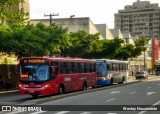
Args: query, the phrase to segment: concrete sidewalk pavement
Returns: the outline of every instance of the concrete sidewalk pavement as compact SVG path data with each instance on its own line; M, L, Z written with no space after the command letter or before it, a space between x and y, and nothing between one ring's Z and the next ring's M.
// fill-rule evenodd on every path
M135 76L128 76L128 81L126 82L128 82L141 81L145 79L142 79L136 80ZM148 77L149 78L144 80L149 80L157 78L160 78L160 76L158 76L150 74Z

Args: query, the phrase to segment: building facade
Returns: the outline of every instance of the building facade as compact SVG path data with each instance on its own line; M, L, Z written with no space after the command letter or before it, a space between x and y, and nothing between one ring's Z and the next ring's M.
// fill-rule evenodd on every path
M26 24L29 20L30 22L30 7L29 0L23 0L23 1L13 7L13 10L22 10L25 14L29 14L23 18L27 19L25 21Z
M108 28L106 24L95 24L96 28L97 28L104 39L114 39L114 35L112 33Z
M56 23L55 24L63 27L64 28L68 28L69 32L76 32L80 30L83 30L90 34L92 34L99 33L99 31L95 25L93 23L89 17L83 17L79 18L60 18L52 19L52 23ZM50 19L31 19L31 24L35 24L34 25L40 22L44 24L49 26L50 24ZM103 36L100 34L100 39L103 39Z
M144 36L150 38L160 38L160 8L157 3L152 4L148 1L143 1L137 0L137 1L132 4L134 5L127 5L124 10L120 10L113 16L115 16L115 20L114 25L115 29L119 29L123 32L121 33L126 32L131 33L132 36Z

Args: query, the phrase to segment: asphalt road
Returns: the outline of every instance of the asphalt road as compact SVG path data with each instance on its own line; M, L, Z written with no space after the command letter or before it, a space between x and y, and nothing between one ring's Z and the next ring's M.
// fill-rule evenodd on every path
M97 91L93 91L88 93L75 95L73 96L65 97L61 99L53 100L49 100L46 102L39 105L45 105L46 108L53 111L49 111L29 112L6 112L9 114L13 114L17 113L22 114L29 114L27 113L34 114L84 114L160 114L160 96L159 98L160 92L160 78L156 78L156 79L142 81L142 82L124 86L117 87L105 89ZM0 98L0 102L4 101L5 99L8 103L10 102L23 103L21 102L25 100L32 101L31 97L27 95L22 97L16 97L16 95L15 94L15 99L13 95L12 97L12 101L10 98L9 100L3 96L3 100L1 99ZM159 111L148 111L141 110L139 109L144 107L144 106L148 108L152 108L157 109L153 107L158 107ZM60 110L59 106L63 105L63 109L69 111L60 111ZM124 111L126 107L128 111ZM3 113L5 112L0 112L0 114ZM137 112L137 108L139 108L138 110Z

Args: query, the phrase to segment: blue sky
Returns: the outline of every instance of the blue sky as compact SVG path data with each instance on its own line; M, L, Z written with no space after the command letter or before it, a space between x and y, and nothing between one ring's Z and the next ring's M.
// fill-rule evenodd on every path
M94 24L104 24L105 22L110 29L113 28L114 28L114 13L118 13L118 10L123 9L125 5L132 5L134 1L135 2L138 0L29 0L30 2L30 17L31 19L35 19L50 18L48 17L44 17L44 14L48 15L49 14L55 14L59 13L59 16L55 16L52 18L69 18L71 14L72 15L75 15L75 17L90 17ZM139 0L142 1L150 1L150 3L159 3L159 7L160 5L160 0Z

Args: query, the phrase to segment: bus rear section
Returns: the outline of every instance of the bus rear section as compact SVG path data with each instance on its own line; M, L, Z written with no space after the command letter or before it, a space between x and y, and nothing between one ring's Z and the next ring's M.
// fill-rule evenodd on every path
M51 57L46 58L38 57L40 58L35 58L29 57L31 58L24 58L20 60L20 75L19 88L19 92L22 94L29 94L36 98L40 95L61 94L65 92L74 91L82 89L86 89L87 87L96 86L96 82L95 61L92 61L80 59L76 59L56 58L49 58Z
M128 61L113 60L105 59L97 59L96 61L97 77L97 85L102 86L109 85L114 83L118 83L118 84L126 82L128 78Z

